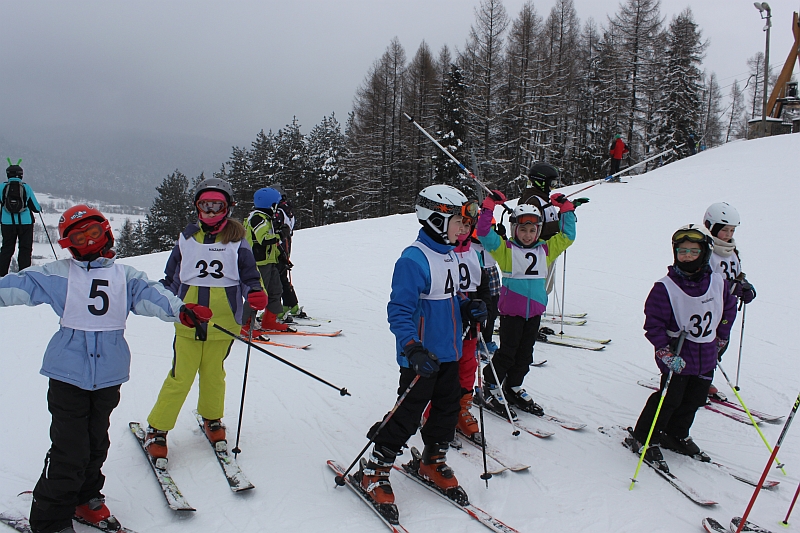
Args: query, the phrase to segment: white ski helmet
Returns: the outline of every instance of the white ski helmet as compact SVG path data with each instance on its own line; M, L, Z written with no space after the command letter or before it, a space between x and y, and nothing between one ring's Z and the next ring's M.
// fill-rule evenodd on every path
M709 206L704 215L704 225L714 236L724 225L740 226L740 217L738 211L732 206L725 202L718 202ZM716 224L720 226L715 228Z
M420 191L416 199L415 210L420 224L430 230L446 244L454 245L457 243L450 243L447 234L449 219L454 215L462 215L462 206L468 202L467 197L457 188L447 185L431 185Z
M511 224L511 233L513 237L516 237L516 230L519 225L531 224L535 225L538 230L535 241L540 237L543 224L543 218L542 213L538 206L531 204L518 204L513 210L513 212L509 219Z

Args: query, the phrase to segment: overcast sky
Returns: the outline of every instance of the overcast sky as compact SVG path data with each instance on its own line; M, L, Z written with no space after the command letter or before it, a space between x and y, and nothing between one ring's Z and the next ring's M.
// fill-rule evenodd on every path
M382 54L393 37L398 36L410 59L424 39L436 54L443 44L463 49L479 0L236 0L224 1L0 0L3 24L0 34L0 135L13 137L13 131L30 132L42 128L100 132L131 130L168 135L197 135L238 145L250 144L259 130L279 129L297 115L305 133L324 116L335 112L343 124L351 108L353 96L371 64ZM722 86L746 77L746 59L764 48L764 25L751 1L743 0L662 0L662 14L668 19L690 5L709 45L704 65L708 71L716 71ZM771 63L783 65L793 40L791 30L792 11L800 9L800 0L770 0L774 16L771 44ZM620 4L616 1L575 0L576 11L582 22L591 17L604 26ZM504 0L511 19L517 16L525 0ZM536 12L546 18L554 0L535 1Z

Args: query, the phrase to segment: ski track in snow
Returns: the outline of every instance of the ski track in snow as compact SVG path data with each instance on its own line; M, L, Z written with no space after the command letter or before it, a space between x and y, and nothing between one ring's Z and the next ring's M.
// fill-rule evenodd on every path
M614 532L699 531L702 517L711 515L724 524L744 510L753 489L722 472L669 453L666 457L675 474L720 503L715 509L700 508L644 467L633 491L628 490L637 458L617 442L596 431L597 426L633 425L650 392L635 382L657 374L652 348L643 335L643 304L648 291L672 261L669 237L681 224L699 223L707 205L725 200L739 209L744 224L736 232L745 271L759 292L748 310L740 383L747 406L786 417L797 394L798 361L794 331L800 282L794 274L800 255L784 244L800 224L799 212L775 197L798 198L796 169L800 167L800 135L727 144L630 180L624 187L601 184L580 194L593 200L578 210L578 241L568 250L565 312L588 312L588 325L565 328L565 333L613 340L602 353L537 344L535 360L548 359L547 366L531 369L524 386L547 411L587 423L585 430L571 432L553 425L550 439L511 435L511 426L486 415L487 439L511 457L531 465L530 471L493 476L486 490L477 465L451 451L449 461L473 502L520 531ZM134 419L144 424L171 363L173 326L156 319L130 316L126 336L133 352L131 380L122 387L122 401L112 416L110 453L104 469L108 504L124 525L141 532L308 530L355 533L381 530L384 526L349 490L335 488L326 460L332 458L347 466L365 443L365 431L391 408L396 398L398 373L386 313L393 263L420 228L412 213L298 231L295 239L293 279L301 302L310 315L333 319L331 326L345 331L340 338L312 338L309 351L268 349L352 393L350 398L252 350L239 456L241 467L257 489L233 495L193 417L198 388L193 387L170 437L170 471L196 513L186 517L170 511L126 423ZM0 398L6 426L20 436L4 442L6 453L0 463L0 509L27 511L30 501L16 494L35 485L48 445L47 380L38 374L42 354L59 321L49 308L0 309L4 348L0 378ZM696 441L722 462L760 475L769 454L754 429L701 408L691 431ZM484 531L484 527L403 476L392 475L401 521L411 531ZM761 493L750 519L767 527L784 517L800 475L800 430L792 427L779 454L789 476L773 470L769 477L782 481L779 489ZM227 361L226 421L231 448L235 441L246 346L236 342ZM168 253L121 260L160 279ZM741 318L737 318L723 363L731 379L735 379ZM776 441L783 424L761 427L771 444ZM714 383L733 399L721 374ZM753 187L753 176L764 177L764 187ZM555 287L561 297L561 262ZM417 435L408 444L422 446ZM568 194L586 184L563 189ZM398 461L409 461L408 451Z

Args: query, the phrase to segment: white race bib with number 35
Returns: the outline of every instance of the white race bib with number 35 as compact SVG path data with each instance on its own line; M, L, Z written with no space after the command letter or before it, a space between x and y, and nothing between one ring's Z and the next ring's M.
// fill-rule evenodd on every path
M73 260L70 267L66 300L61 325L69 328L87 331L111 331L125 329L127 314L127 282L123 266L114 264L110 267L85 270Z

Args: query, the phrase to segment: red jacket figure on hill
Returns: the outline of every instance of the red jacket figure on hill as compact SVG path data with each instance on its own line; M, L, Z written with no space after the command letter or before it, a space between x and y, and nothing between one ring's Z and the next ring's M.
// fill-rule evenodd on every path
M610 153L612 158L611 160L610 175L613 175L619 172L621 159L623 158L624 154L628 153L628 147L622 139L620 134L616 134L611 144Z

